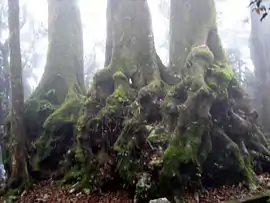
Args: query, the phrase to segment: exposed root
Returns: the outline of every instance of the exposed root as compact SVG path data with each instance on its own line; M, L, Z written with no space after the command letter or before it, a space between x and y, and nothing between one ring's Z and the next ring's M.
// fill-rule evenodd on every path
M40 161L44 163L44 158L48 164L56 158L58 163L60 159L65 161L56 166L64 166L65 182L79 181L78 188L89 187L93 191L114 181L125 187L136 190L136 199L146 200L158 191L164 191L166 196L173 187L180 190L186 188L202 188L207 181L218 178L222 181L227 181L219 177L225 172L234 171L234 176L237 181L245 180L249 183L259 183L253 170L257 165L261 171L269 164L270 154L267 139L256 124L257 115L253 108L246 102L248 98L237 83L230 68L214 60L214 56L206 45L194 47L188 57L186 68L182 70L185 74L181 81L175 76L166 70L157 59L158 69L149 69L152 75L147 77L135 70L130 72L124 67L110 66L95 75L93 87L87 97L76 92L77 98L71 95L65 103L46 120L44 128L52 130L51 135L56 135L56 140L42 138L39 145L50 146L48 154L40 154L39 164L39 169L46 167ZM70 140L68 148L62 149L55 147L60 142L66 141ZM65 133L71 132L72 136L63 138ZM67 128L66 124L70 124L71 128ZM90 185L89 180L94 180ZM144 195L149 193L148 198Z

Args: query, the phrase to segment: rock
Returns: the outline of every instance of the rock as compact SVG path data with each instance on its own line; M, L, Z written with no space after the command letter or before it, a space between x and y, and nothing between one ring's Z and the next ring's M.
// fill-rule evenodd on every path
M85 194L90 195L91 191L89 190L91 189L85 188L83 190Z
M71 188L73 189L69 190L70 195L71 194L75 192L75 188Z
M170 201L166 198L158 198L160 199L150 200L149 203L170 203Z

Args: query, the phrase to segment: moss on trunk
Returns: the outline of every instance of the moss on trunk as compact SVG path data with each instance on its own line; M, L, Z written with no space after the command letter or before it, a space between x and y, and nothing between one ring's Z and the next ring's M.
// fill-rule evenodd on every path
M223 173L234 171L235 177L226 181L244 180L250 183L257 183L257 179L253 170L255 160L266 158L270 156L269 149L265 138L256 124L257 115L253 108L246 102L248 98L237 82L233 73L226 61L216 30L206 34L207 41L198 41L190 46L185 59L185 64L181 68L182 76L181 81L168 71L162 64L155 51L151 27L150 14L146 1L128 1L124 0L114 6L112 21L114 30L113 41L113 50L110 65L97 73L89 93L85 96L79 85L68 88L69 92L64 103L47 118L42 122L43 132L34 142L35 148L31 153L36 155L30 160L31 168L46 176L44 169L50 169L49 174L56 169L63 175L64 183L79 182L77 189L88 188L92 191L104 188L110 184L128 188L135 191L135 201L145 201L152 197L161 195L172 199L187 187L197 189L216 179L220 179L221 185L225 181L222 177ZM210 1L206 5L213 6ZM265 163L270 163L265 159ZM173 193L177 190L178 194Z

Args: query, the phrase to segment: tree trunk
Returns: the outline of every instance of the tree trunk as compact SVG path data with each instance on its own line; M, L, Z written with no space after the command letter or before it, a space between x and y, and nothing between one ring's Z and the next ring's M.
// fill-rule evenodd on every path
M164 78L172 83L176 81L176 79L168 74L156 53L152 28L151 15L147 3L147 1L109 0L107 10L107 36L106 65L110 65L109 67L104 69L95 76L95 85L103 90L98 92L106 97L113 92L116 88L113 81L113 75L119 71L123 73L133 88L139 89L145 86L144 90L146 90L146 86L153 82L159 84L161 77ZM146 26L141 26L142 22Z
M11 134L14 140L12 144L13 146L13 152L11 157L12 167L12 172L9 181L9 187L15 187L23 183L29 179L28 175L28 171L26 159L25 142L26 141L23 117L23 108L24 100L22 78L21 56L20 49L20 39L19 16L19 0L8 0L9 12L9 30L10 36L9 40L10 50L10 69L11 81L12 99L11 130Z
M108 36L107 40L110 41L113 46L111 53L111 68L114 71L118 71L115 69L119 69L118 65L120 65L123 72L126 76L132 80L134 86L141 87L152 81L153 71L158 70L156 62L156 54L151 24L151 18L147 3L146 1L129 1L125 0L115 1L109 1L107 10L109 14L108 31ZM139 72L148 72L148 75L140 73ZM140 26L141 23L145 23L145 27ZM142 84L135 84L140 83Z
M0 126L4 124L4 109L3 100L2 96L0 96ZM1 93L2 93L1 89L0 92ZM1 80L0 83L1 85Z
M217 30L215 5L213 0L201 1L190 0L184 1L172 0L171 5L170 62L175 71L181 74L182 82L172 90L171 96L167 94L166 115L167 119L166 124L170 130L174 135L173 141L165 151L164 164L167 174L176 174L182 160L188 163L193 163L200 170L209 170L209 165L213 164L209 159L222 160L222 153L231 153L234 158L234 163L236 167L249 182L257 181L253 171L250 165L250 156L254 151L262 153L266 156L270 155L266 139L256 124L257 114L252 106L248 96L242 89L227 62ZM222 144L229 147L223 151L220 148ZM172 166L177 166L176 171L172 170ZM248 131L252 137L247 138ZM176 158L179 161L177 165ZM222 165L226 164L221 161Z
M252 168L250 154L255 157L261 154L266 157L270 156L267 141L256 124L257 114L252 107L245 92L240 87L232 70L228 65L219 37L216 24L215 6L213 0L201 1L190 0L186 1L171 0L171 59L177 73L181 73L181 81L171 75L161 62L155 51L149 8L146 1L117 0L106 9L111 9L110 18L109 41L113 45L108 54L112 56L109 65L95 75L90 97L86 102L82 117L77 126L78 131L76 157L84 164L80 167L91 167L97 164L108 173L116 170L106 166L106 161L116 162L116 169L123 182L133 187L136 182L136 191L135 200L144 199L144 192L151 193L152 188L157 187L168 195L173 187L170 181L178 182L178 187L191 186L201 186L202 182L213 181L207 174L211 174L214 178L222 176L222 169L218 168L216 164L224 166L226 171L237 171L231 181L242 179L246 180L250 183L257 183L257 179ZM103 183L113 174L102 176L97 171L99 184ZM161 180L169 181L166 188ZM150 189L143 186L151 183ZM148 174L159 174L157 178ZM227 163L228 157L234 163ZM118 153L114 160L114 152Z
M41 99L46 99L55 104L61 104L64 100L70 87L76 84L83 90L84 90L83 52L83 43L82 28L79 10L77 4L77 0L66 1L48 0L48 17L49 15L48 24L48 38L49 44L47 56L47 61L43 75L37 88L32 97L37 97Z
M3 85L4 93L3 91L4 97L4 102L7 107L10 107L11 103L10 81L10 77L9 52L9 44L7 39L5 42L0 45L1 56L3 60L2 59L2 64L1 64L3 68Z
M105 67L109 66L109 65L111 61L113 47L113 43L112 36L113 35L112 30L112 14L113 10L112 10L114 6L115 2L114 0L107 0L106 21L107 19L107 35L106 42L105 59Z
M136 120L142 120L145 118L158 117L161 115L155 115L155 109L157 105L152 105L158 98L164 96L163 90L165 86L163 80L167 81L171 84L179 80L169 73L169 72L162 64L155 50L154 39L152 29L151 15L146 0L141 1L119 0L112 0L108 2L107 15L109 25L107 25L107 43L106 56L110 56L106 65L110 64L95 75L91 91L90 97L84 109L82 119L78 123L77 129L79 133L76 153L79 160L83 162L82 167L91 167L91 162L93 163L95 159L92 154L108 153L111 156L112 148L121 130L119 128L122 124L127 105L134 105L134 113L141 111L141 114L136 114ZM103 126L105 128L115 125L116 130L112 131L102 130Z
M77 4L77 0L48 0L48 39L49 43L47 56L47 60L44 73L38 86L34 92L24 105L24 112L25 126L27 134L27 151L30 155L28 161L30 175L36 177L37 174L45 175L51 175L50 172L56 170L60 173L62 168L61 164L62 157L70 148L74 141L75 134L73 128L77 120L83 96L85 92L83 64L83 43L82 28L79 10ZM10 156L10 140L5 139L5 151L6 157ZM11 163L5 160L6 169L10 168ZM9 130L9 119L5 124ZM7 130L7 134L10 132Z
M270 33L269 25L270 21L267 17L262 23L259 19L261 17L255 13L251 11L251 23L250 46L250 52L253 64L254 64L254 69L256 80L256 85L255 90L256 106L258 109L260 117L260 121L263 126L264 130L270 132L270 96L269 92L270 80L270 60L269 62L270 47L268 43L265 43L267 40Z
M170 65L176 72L181 73L181 69L185 68L186 59L191 50L192 47L199 45L206 44L214 54L215 60L226 61L224 55L219 37L217 32L216 17L215 5L213 0L202 1L190 0L187 1L183 0L171 0L170 23Z

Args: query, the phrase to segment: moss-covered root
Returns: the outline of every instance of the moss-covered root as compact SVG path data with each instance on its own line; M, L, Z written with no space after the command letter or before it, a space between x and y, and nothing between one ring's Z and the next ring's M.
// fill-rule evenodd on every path
M136 181L138 177L139 173L143 172L144 165L146 157L143 156L143 151L146 147L146 138L148 134L147 130L138 120L134 119L129 120L125 121L123 129L117 139L114 145L114 149L117 153L117 167L116 169L119 174L125 185L132 186Z
M220 64L218 61L214 61L213 55L206 45L201 46L194 47L188 56L186 68L184 69L185 75L182 82L172 88L165 98L163 107L164 111L164 118L170 118L165 120L165 124L172 135L171 141L166 150L164 156L164 160L163 171L166 176L175 177L182 181L184 173L190 165L193 165L193 169L198 168L199 170L193 170L194 173L201 172L202 166L208 155L212 150L213 143L210 135L214 133L213 128L213 124L218 125L228 126L227 132L233 132L229 130L233 120L226 120L227 117L222 116L224 112L230 111L232 106L228 103L231 96L228 92L231 84L234 79L234 75L231 69L224 64ZM236 165L239 165L240 171L248 182L256 182L256 177L253 172L249 156L243 156L242 152L245 147L239 148L237 144L223 132L218 135L226 138L231 141L226 142L229 147L227 152L234 154ZM224 105L226 110L219 110L217 117L212 107L218 103L229 105ZM239 122L232 128L243 127ZM253 131L247 127L245 133ZM189 172L189 179L193 175ZM243 146L251 146L245 143ZM222 122L219 122L221 118Z
M200 47L195 47L189 55L187 60L188 62L187 67L185 70L186 75L181 84L172 88L172 92L169 93L165 99L164 103L165 107L164 108L168 114L168 117L177 116L177 123L167 124L173 135L171 139L171 142L165 152L164 159L163 171L166 176L182 178L180 174L181 166L193 165L195 168L199 167L206 158L208 153L211 151L211 142L208 136L204 136L208 134L207 128L210 122L210 109L215 97L212 91L205 81L205 77L214 59L213 55L210 51L207 46L198 46ZM202 142L203 138L208 138L205 141L206 145L202 147ZM200 151L203 156L199 157ZM169 126L173 124L175 126Z
M250 184L259 184L258 178L257 177L253 170L251 163L250 156L243 142L239 143L239 145L236 144L222 129L218 127L214 127L212 131L212 135L216 137L217 140L225 146L226 152L228 154L232 153L234 160L234 166L238 166L239 172L243 175L245 180Z
M51 170L55 170L57 167L59 172L60 170L61 172L59 164L67 162L65 155L68 151L72 151L72 147L74 146L75 142L76 131L75 127L77 120L80 116L80 112L85 96L76 90L76 85L69 90L69 93L64 103L50 115L48 117L44 122L43 125L44 132L34 141L33 145L34 149L34 153L31 157L30 161L31 169L36 172L39 171L43 173L42 175L44 175ZM61 143L65 143L64 145Z
M102 161L98 155L100 151L103 151L104 155L109 156L113 154L112 149L113 145L116 140L122 129L123 121L125 117L129 114L129 110L127 106L130 105L135 98L135 94L134 94L130 87L129 81L125 74L120 71L116 71L112 76L113 88L113 92L106 97L106 101L102 104L97 104L96 108L99 110L93 113L93 109L95 106L93 101L94 97L90 97L91 101L87 101L86 105L83 110L82 114L83 116L79 118L77 125L77 141L75 153L76 159L86 169L90 167L89 162L93 159L97 160L98 162ZM95 80L102 80L97 78L106 73L110 75L109 72L100 73ZM104 95L109 93L108 89L103 93L100 94ZM99 97L100 93L95 96ZM95 81L98 82L94 85L97 85L99 81Z

